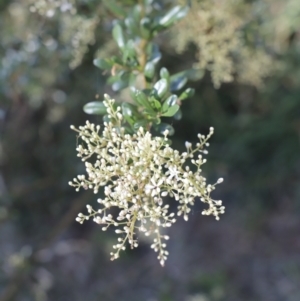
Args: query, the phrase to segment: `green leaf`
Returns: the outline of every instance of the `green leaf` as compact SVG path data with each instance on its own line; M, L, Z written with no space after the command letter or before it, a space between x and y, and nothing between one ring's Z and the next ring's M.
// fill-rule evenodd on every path
M145 5L146 7L152 5L153 5L154 0L145 0Z
M153 104L153 108L154 107L158 110L160 110L161 106L160 100L159 102L155 97L151 96L150 99L151 104Z
M103 4L115 15L120 18L122 17L126 17L126 11L124 11L122 7L114 0L103 0Z
M179 109L180 108L179 105L176 104L170 107L169 108L166 112L162 114L162 116L169 117L171 117L175 115Z
M179 97L180 100L184 100L193 96L195 92L195 89L191 88L187 88Z
M151 37L151 21L150 19L146 17L147 18L143 18L140 22L140 26L141 34L143 38L148 39Z
M167 69L163 67L162 69L161 67L160 73L160 77L162 78L166 78L164 79L169 80L170 75Z
M152 113L154 113L154 112L149 101L147 96L141 91L134 88L132 89L133 93L133 97L136 102L141 106L147 109Z
M175 91L182 89L187 82L188 79L184 72L181 72L171 76L170 79L170 89L172 92Z
M174 23L175 22L183 18L187 13L189 9L188 7L176 6L171 9L171 10L167 12L165 16L161 17L158 22L159 25L164 27L168 27Z
M172 95L168 97L163 104L162 109L162 113L163 113L168 111L170 107L175 106L173 105L177 104L177 95Z
M101 69L108 70L110 70L112 68L113 64L113 62L112 62L107 59L102 59L98 58L93 60L93 64L97 67Z
M129 77L129 81L128 86L134 86L134 85L136 82L137 78L137 74L133 73L131 73Z
M112 86L112 90L116 92L121 90L127 87L128 86L128 82L120 80L120 81L115 82Z
M117 64L123 66L123 62L121 58L117 56L112 56L111 55L110 60L113 64Z
M158 45L154 44L151 44L150 53L150 57L149 61L150 61L155 64L157 64L160 60L162 56L160 50L159 52L159 48Z
M118 75L113 75L115 76L110 76L107 80L107 84L111 85L116 82L120 80L120 76Z
M123 49L123 63L126 65L128 63L128 59L130 59L132 60L136 58L136 54L135 45L133 40L128 40L124 48Z
M107 123L111 121L110 117L108 116L110 115L104 115L103 118L103 122L107 122Z
M127 116L134 117L134 116L136 113L136 107L133 105L129 103L125 102L123 102L122 105L122 110L123 116Z
M150 123L146 120L139 120L141 121L136 121L138 122L134 123L133 127L136 131L141 127L145 129L146 129L149 124Z
M168 81L164 78L161 79L157 82L155 83L154 88L158 97L161 98L165 95L168 90Z
M127 28L130 33L134 35L138 35L139 31L139 26L131 16L128 17L124 20L126 21L124 21Z
M116 41L119 48L123 48L125 45L125 40L123 35L123 31L121 25L117 23L113 28L112 33L114 40Z
M181 120L182 118L182 112L180 108L173 117L175 120Z
M114 91L119 91L125 88L129 85L131 73L129 72L120 71L117 75L109 77L107 81L107 83L112 85L113 92Z
M123 102L121 108L122 106L122 113L127 122L132 126L133 126L135 122L135 118L137 115L138 114L135 106L129 103L125 102Z
M141 17L142 9L140 5L135 5L132 10L132 14L131 14L136 24L138 24L140 19L141 19Z
M172 135L174 135L175 131L173 127L170 125L166 123L160 123L159 125L155 126L155 130L161 134L162 134L166 131L164 130L168 130L169 132L170 137Z
M144 72L145 78L146 76L147 81L151 81L154 75L155 71L155 66L153 62L148 62L145 66Z
M185 73L189 80L196 81L201 80L199 79L203 78L204 74L205 74L205 70L201 69L195 69L191 68L193 69L187 69Z
M84 105L83 109L85 113L89 114L100 115L106 114L106 108L102 101L94 101L92 102L90 102L85 105Z
M161 123L161 119L158 117L152 122L155 122L153 123L157 125Z
M187 82L187 80L198 80L202 78L204 74L204 71L202 70L193 69L189 69L175 74L170 77L170 89L172 92L175 91L182 89Z

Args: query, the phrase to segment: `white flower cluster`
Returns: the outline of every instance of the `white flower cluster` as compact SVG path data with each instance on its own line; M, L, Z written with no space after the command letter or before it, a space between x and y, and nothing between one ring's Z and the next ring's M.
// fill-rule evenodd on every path
M173 42L175 49L180 52L184 51L188 45L192 42L198 47L196 68L202 70L206 69L210 71L215 88L219 88L222 83L233 81L235 77L241 82L253 85L257 87L261 87L266 77L274 72L277 67L278 61L274 59L270 52L262 46L266 41L260 41L264 28L263 23L257 28L257 32L248 32L249 37L253 34L250 42L245 42L245 28L255 20L259 14L262 20L267 20L266 24L270 27L270 19L266 19L266 15L272 10L265 2L271 2L277 8L280 2L285 5L289 1L296 1L299 8L299 0L279 1L281 0L256 1L252 2L243 0L204 0L200 1L194 1L187 17L173 27ZM181 4L185 5L186 0L179 0ZM280 25L279 26L281 33L285 26ZM252 11L254 6L257 6L257 12ZM276 25L278 25L278 18L274 18ZM268 39L272 36L271 34L263 39ZM272 31L276 27L271 25ZM263 7L269 7L265 11Z
M33 13L37 13L48 18L53 18L59 10L62 14L58 17L60 33L60 40L67 48L66 50L71 53L72 59L69 64L71 69L78 67L81 63L84 56L88 50L88 46L95 43L95 31L99 21L97 14L91 17L84 16L77 13L76 4L75 0L28 0L30 5L30 11Z
M213 127L207 136L198 134L199 141L193 150L191 143L186 142L186 152L180 153L169 146L167 137L168 131L164 132L164 137L154 137L141 127L136 134L130 135L125 133L125 129L121 126L123 118L120 107L114 108L114 100L105 95L105 104L111 122L104 123L103 133L99 135L100 126L92 124L87 121L85 126L81 126L78 130L74 126L70 128L78 132L83 143L77 147L78 155L85 163L87 175L79 175L68 184L75 187L77 191L82 187L86 189L93 189L96 194L100 187L104 187L105 198L97 200L101 204L101 208L96 210L87 204L88 216L80 213L76 219L80 224L92 217L94 222L103 225L104 232L108 227L113 226L117 228L115 232L120 235L117 243L112 247L116 250L111 253L112 260L118 258L120 250L124 250L128 241L132 249L138 246L136 232L143 232L146 236L154 235L154 242L151 246L158 255L159 261L163 266L168 254L164 241L170 238L165 235L161 234L161 228L169 227L176 221L174 212L170 213L165 197L169 196L178 202L176 216L182 215L186 221L197 196L209 207L202 212L203 215L213 215L218 220L220 214L224 213L224 208L221 201L213 200L210 196L211 192L215 189L215 185L222 182L222 177L214 185L206 184L206 180L202 175L201 167L206 161L202 155L208 152L203 148L209 145L207 141L213 133ZM92 163L87 161L93 155L97 156ZM194 164L195 171L190 170L188 163ZM117 210L110 211L115 206Z
M62 40L67 44L70 40L71 46L71 51L73 59L71 60L70 65L71 69L73 69L80 65L85 54L87 53L89 45L93 45L95 42L95 31L100 19L97 16L90 18L84 16L78 15L72 16L73 15L65 16L62 20Z
M74 15L76 13L76 9L74 0L34 0L36 1L32 1L32 5L30 7L30 11L34 13L36 12L47 17L52 18L55 14L55 13L58 8L61 12L65 12L69 11L69 12Z

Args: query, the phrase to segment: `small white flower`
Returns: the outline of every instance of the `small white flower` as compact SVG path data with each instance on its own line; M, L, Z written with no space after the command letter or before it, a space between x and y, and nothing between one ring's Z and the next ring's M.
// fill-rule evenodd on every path
M192 145L190 142L186 141L185 143L185 147L188 149L190 149Z
M166 174L169 175L168 178L170 180L172 180L175 176L175 178L178 182L178 178L179 172L176 166L170 166Z
M145 192L148 196L150 193L153 198L154 196L159 194L161 189L160 190L161 185L163 182L163 180L161 179L156 183L154 179L155 178L151 178L150 183L151 181L151 184L147 184L145 187Z

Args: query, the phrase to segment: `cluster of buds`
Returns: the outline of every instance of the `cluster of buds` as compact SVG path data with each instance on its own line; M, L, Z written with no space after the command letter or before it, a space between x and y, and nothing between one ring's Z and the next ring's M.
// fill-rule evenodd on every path
M141 128L133 135L128 135L122 125L123 116L120 107L114 106L114 100L105 95L104 105L106 106L109 117L109 122L104 122L104 129L99 135L100 125L96 126L87 121L85 126L77 128L71 126L78 134L83 143L77 146L78 155L85 163L87 175L79 175L68 184L75 187L77 191L81 188L93 190L96 195L100 188L104 186L104 197L97 200L101 208L93 209L91 205L87 205L88 214L79 213L76 219L80 224L90 219L101 225L103 232L110 227L116 227L115 233L119 236L111 254L113 260L119 257L120 250L125 250L127 242L133 248L138 246L137 232L143 232L146 236L153 235L155 240L151 246L158 255L159 262L163 266L168 255L165 241L170 238L163 234L162 228L169 227L176 221L175 216L182 216L186 221L196 198L209 206L201 214L206 215L212 215L218 220L220 214L223 214L225 209L220 200L213 200L210 196L216 185L222 182L222 177L213 185L207 184L206 179L202 174L201 166L207 161L202 156L208 152L204 149L213 133L213 127L207 136L198 134L199 141L193 148L191 143L186 142L186 151L182 153L172 148L168 143L168 131L164 131L164 137L153 137L151 133ZM177 202L177 212L170 212L170 205L166 202L172 198ZM89 159L95 157L93 161ZM190 168L193 164L195 168Z

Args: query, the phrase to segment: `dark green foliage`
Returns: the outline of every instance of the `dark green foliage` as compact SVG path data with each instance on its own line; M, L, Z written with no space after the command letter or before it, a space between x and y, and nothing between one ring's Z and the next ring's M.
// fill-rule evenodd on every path
M156 80L156 65L161 58L161 54L157 45L152 42L153 37L158 33L166 29L186 15L189 7L176 6L168 10L156 10L153 1L145 1L143 5L140 4L134 5L130 8L126 7L127 17L117 21L113 27L112 35L119 49L120 55L106 58L99 58L94 60L94 65L99 68L105 70L111 70L113 75L109 77L107 82L112 86L113 91L119 91L131 86L133 101L137 104L137 109L131 112L130 116L126 116L125 121L127 121L128 126L127 130L132 129L137 130L133 126L135 120L144 120L144 126L149 130L153 124L161 123L160 117L172 117L179 111L180 105L177 95L171 95L171 93L182 89L187 82L189 70L181 72L172 76L166 68L161 68L159 73L160 79ZM144 85L143 89L134 89L138 75L144 79ZM111 3L109 8L117 14L120 19L121 8L114 3ZM192 96L191 90L188 90L180 99L184 99ZM180 119L181 113L175 118Z

